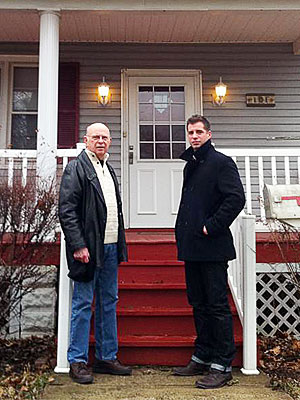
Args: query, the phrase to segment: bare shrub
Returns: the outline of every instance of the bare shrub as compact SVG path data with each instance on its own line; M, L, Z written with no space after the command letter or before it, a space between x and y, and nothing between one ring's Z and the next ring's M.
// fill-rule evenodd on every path
M300 229L283 221L275 219L269 225L268 223L271 234L271 239L276 245L279 251L282 261L286 266L290 274L290 281L297 290L298 294L300 294Z
M21 304L23 298L37 288L40 282L48 271L39 267L47 258L51 249L50 243L55 241L55 229L57 222L57 201L54 185L45 184L36 186L36 179L31 179L24 187L20 182L16 182L11 186L5 181L0 182L0 331L4 336L9 333L21 334ZM18 332L10 332L9 327L11 319L19 321Z

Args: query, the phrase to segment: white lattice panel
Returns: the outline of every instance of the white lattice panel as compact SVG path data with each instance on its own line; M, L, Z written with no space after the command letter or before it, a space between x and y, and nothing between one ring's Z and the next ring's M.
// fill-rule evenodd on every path
M257 275L257 325L258 333L265 335L274 335L279 330L290 333L300 338L300 296L290 278L290 273L261 273Z

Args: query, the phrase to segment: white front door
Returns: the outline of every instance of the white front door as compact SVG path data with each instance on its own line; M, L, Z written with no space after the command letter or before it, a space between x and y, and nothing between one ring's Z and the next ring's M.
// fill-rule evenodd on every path
M133 228L140 227L154 228L159 227L165 228L174 226L180 197L182 182L182 171L185 163L178 158L186 147L185 121L188 117L201 109L199 102L200 96L200 76L199 71L180 71L182 76L173 76L172 71L164 76L132 76L128 78L128 147L129 153L128 157L129 171L129 227Z

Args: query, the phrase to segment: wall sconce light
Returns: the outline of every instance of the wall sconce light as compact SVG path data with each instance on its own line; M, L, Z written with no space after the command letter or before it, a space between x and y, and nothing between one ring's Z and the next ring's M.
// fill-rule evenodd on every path
M227 86L222 82L222 78L220 76L220 80L219 82L215 87L215 93L213 96L213 104L219 106L220 106L225 103L225 99L227 88Z
M105 77L103 77L103 81L98 85L98 91L97 95L98 99L98 103L104 106L106 106L111 100L111 93L109 85L105 82Z

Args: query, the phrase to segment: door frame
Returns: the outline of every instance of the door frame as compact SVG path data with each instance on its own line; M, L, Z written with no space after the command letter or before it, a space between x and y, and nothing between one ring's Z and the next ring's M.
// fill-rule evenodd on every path
M203 114L203 104L202 97L203 99L202 86L202 73L200 70L190 69L122 69L121 72L121 193L123 204L125 229L129 228L130 197L129 186L129 159L128 155L129 145L129 84L129 78L134 77L183 77L191 77L194 79L195 97L195 113Z

